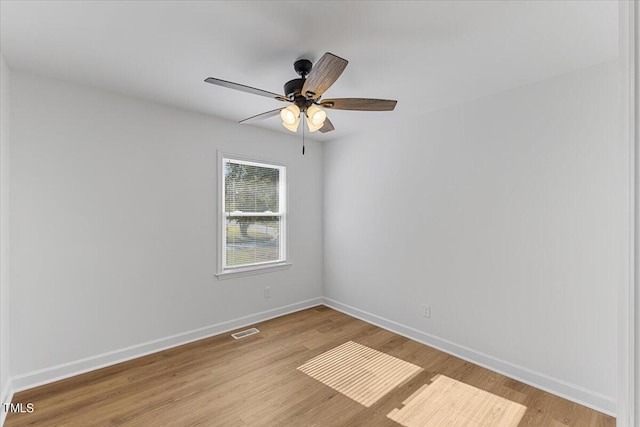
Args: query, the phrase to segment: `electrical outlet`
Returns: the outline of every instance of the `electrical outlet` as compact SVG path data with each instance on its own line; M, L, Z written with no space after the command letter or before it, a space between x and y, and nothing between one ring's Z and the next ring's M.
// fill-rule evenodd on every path
M264 298L270 298L271 296L271 288L269 287L265 287L264 290Z
M425 304L424 306L423 304L423 316L426 318L431 318L431 308L430 306Z

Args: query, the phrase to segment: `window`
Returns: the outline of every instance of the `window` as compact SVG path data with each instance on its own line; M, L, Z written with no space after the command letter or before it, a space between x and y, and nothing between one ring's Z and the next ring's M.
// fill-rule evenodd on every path
M234 273L251 273L260 272L266 269L280 268L288 266L286 256L286 170L284 166L264 163L240 158L221 155L221 197L220 244L221 256L219 260L218 277Z

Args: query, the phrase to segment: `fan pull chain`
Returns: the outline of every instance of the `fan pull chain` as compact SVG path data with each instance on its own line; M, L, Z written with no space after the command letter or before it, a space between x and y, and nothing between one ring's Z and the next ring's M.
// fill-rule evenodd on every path
M303 119L302 121L303 134L302 143L302 155L306 154L305 153L305 124ZM306 112L304 112L305 115L306 117Z

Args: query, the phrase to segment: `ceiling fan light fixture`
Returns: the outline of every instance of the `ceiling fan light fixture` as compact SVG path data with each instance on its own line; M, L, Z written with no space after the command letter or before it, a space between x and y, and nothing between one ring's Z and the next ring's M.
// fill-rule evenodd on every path
M311 105L306 112L306 119L308 127L310 132L314 132L319 129L323 126L327 116L325 111L321 108L315 105Z
M285 108L280 111L280 115L283 122L291 125L295 123L299 117L300 113L300 109L297 105L293 104Z
M323 126L321 125L313 125L310 119L307 116L306 120L307 126L309 130L309 132L314 132L318 130Z
M300 118L298 117L293 124L289 124L283 121L282 124L286 129L292 132L296 133L300 122Z
M311 123L316 126L322 126L327 116L325 111L321 108L315 105L311 105L307 110L307 115Z
M283 126L290 131L296 132L299 125L300 119L300 109L297 105L293 104L281 110L280 114L282 121Z

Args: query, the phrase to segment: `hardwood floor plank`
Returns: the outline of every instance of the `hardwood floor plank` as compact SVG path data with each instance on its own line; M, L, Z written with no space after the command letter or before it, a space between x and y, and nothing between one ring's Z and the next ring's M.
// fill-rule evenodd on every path
M184 426L363 426L399 426L386 415L399 408L424 385L430 384L436 375L442 375L527 407L519 426L569 426L614 427L615 419L444 353L323 306L319 306L257 324L259 334L236 340L226 334L202 340L18 393L14 397L14 403L32 402L36 410L32 413L9 413L4 426L154 426L161 425ZM422 371L409 378L366 407L312 378L296 369L314 358L350 341L421 367Z

